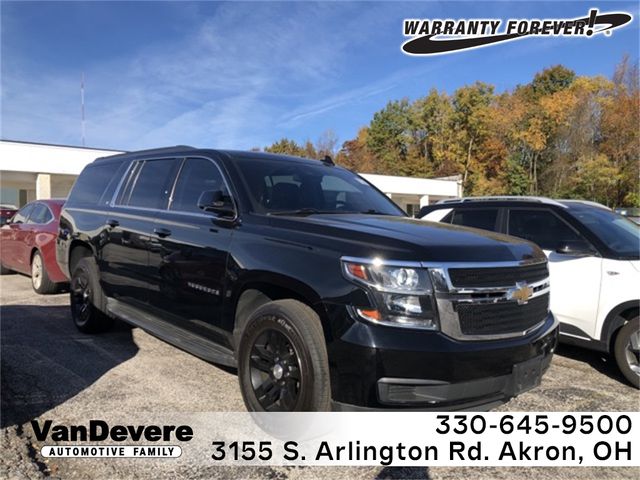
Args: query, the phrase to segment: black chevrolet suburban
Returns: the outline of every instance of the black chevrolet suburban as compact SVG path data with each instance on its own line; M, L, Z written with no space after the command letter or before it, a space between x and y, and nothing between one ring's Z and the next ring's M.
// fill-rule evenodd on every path
M114 318L123 320L208 361L237 367L241 392L250 411L361 410L373 409L487 410L537 385L550 362L557 340L557 323L549 310L549 282L546 256L535 244L500 234L410 219L391 200L361 177L334 164L329 157L322 161L259 153L173 147L99 158L85 168L76 182L61 214L56 259L71 280L71 312L76 327L85 333L106 330Z

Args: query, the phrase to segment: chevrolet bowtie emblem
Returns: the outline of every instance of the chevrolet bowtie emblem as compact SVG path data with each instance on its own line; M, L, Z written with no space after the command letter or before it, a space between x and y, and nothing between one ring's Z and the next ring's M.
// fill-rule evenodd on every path
M507 293L507 300L516 300L519 305L526 304L533 294L533 289L525 282L516 282L515 287L508 290Z

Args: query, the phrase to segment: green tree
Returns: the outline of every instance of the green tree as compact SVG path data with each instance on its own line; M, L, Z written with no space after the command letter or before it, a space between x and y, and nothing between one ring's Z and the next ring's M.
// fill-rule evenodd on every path
M413 174L407 166L407 159L411 142L410 127L410 104L408 98L403 100L389 102L384 109L375 113L368 129L367 147L378 160L380 173L387 173L405 175Z
M264 148L265 152L281 154L297 156L305 156L305 149L299 145L295 141L285 138L283 138L278 141L272 144L272 145Z
M536 74L530 85L531 91L535 98L539 98L544 96L553 94L570 86L576 78L575 72L561 65L557 65L543 70L543 71Z

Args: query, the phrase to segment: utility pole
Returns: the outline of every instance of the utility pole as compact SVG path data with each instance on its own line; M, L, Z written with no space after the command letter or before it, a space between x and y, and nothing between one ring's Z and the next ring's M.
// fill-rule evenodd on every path
M84 94L84 72L82 73L81 82L81 128L82 142L82 146L85 146L85 133L86 135L85 126L85 117Z

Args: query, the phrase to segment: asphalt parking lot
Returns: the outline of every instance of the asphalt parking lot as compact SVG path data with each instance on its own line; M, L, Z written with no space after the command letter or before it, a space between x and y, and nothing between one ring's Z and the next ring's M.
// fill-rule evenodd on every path
M29 420L43 416L70 423L85 423L96 416L116 416L123 413L151 413L161 420L163 412L244 411L235 371L210 364L164 343L140 330L120 325L112 331L98 336L86 336L76 331L68 315L68 294L38 296L31 290L29 278L18 275L0 276L2 436L2 454L0 458L0 478L31 479L49 477L82 479L87 478L175 478L179 476L194 478L268 478L277 480L291 478L360 478L481 479L514 478L522 479L569 478L640 479L640 470L629 468L425 468L400 469L376 467L348 468L310 468L288 467L234 468L215 467L186 471L161 471L144 467L143 461L111 461L63 460L47 461L39 456L39 446L32 434ZM514 411L638 411L640 404L638 391L627 385L611 360L596 353L569 347L561 347L540 387L519 397L501 408Z

